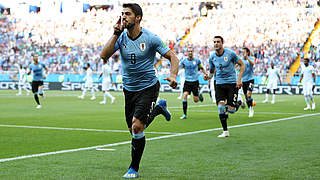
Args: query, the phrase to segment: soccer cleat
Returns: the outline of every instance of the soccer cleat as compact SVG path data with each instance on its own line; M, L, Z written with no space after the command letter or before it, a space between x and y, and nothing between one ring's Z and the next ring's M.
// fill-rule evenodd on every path
M111 104L115 104L114 103L116 99L114 98L111 99Z
M165 117L167 121L170 121L171 119L171 115L167 108L167 104L165 100L161 99L162 100L159 100L157 105L156 106L160 107L160 114L161 114Z
M180 96L178 97L176 98L180 100L182 99L182 96Z
M272 99L271 104L274 104L276 102L273 100Z
M101 101L100 104L106 104L106 101Z
M305 108L303 109L305 110L310 110L311 109L309 105Z
M41 105L37 105L37 107L35 108L40 109L41 107Z
M249 118L253 117L254 113L253 107L250 107L249 110L249 117L248 115Z
M30 91L27 91L27 96L31 95L30 94Z
M199 97L200 102L203 102L204 99L202 93L201 94L200 92Z
M91 100L95 100L96 98L97 97L93 96L89 99Z
M79 99L84 99L84 96L78 96Z
M216 137L222 138L220 137L229 137L230 135L228 131L222 131L224 132Z
M316 106L315 107L315 103L312 103L312 105L311 109L314 110L315 110Z
M187 119L187 117L184 113L180 118L181 119Z
M20 96L21 94L22 93L17 93L16 96Z
M138 172L137 172L132 168L130 168L127 173L122 177L124 178L128 178L126 179L133 178L138 178L139 176Z
M261 103L267 103L268 101L268 99L266 99Z

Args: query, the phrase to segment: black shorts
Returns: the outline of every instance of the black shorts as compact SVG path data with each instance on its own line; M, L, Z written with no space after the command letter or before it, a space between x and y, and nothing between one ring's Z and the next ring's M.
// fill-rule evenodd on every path
M43 86L43 81L32 81L32 91L33 93L37 93L38 91L39 86Z
M243 87L242 85L243 91L243 92L245 95L246 97L247 91L251 91L252 93L254 85L254 80L253 79L245 82L243 82Z
M185 81L183 89L183 92L188 92L191 96L191 92L192 92L194 96L199 96L199 81L189 82L191 81Z
M160 85L159 81L154 85L152 86L137 92L132 92L125 89L123 89L123 90L125 97L125 111L126 121L129 129L130 128L132 127L132 123L133 117L139 119L142 123L146 124L148 117L155 106L156 101L159 95L159 91Z
M216 84L215 95L217 105L220 101L224 101L227 100L227 105L229 105L235 107L238 99L238 87L237 89L236 84Z

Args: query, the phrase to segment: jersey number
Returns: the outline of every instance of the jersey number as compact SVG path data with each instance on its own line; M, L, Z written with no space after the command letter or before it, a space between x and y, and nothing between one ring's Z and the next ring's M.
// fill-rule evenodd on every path
M136 54L132 53L130 56L131 65L132 64L136 64Z

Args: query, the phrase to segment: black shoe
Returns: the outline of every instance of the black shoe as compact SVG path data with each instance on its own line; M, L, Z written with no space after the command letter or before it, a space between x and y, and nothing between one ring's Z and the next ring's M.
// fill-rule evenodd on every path
M204 99L202 93L201 94L200 92L199 97L200 102L203 102Z

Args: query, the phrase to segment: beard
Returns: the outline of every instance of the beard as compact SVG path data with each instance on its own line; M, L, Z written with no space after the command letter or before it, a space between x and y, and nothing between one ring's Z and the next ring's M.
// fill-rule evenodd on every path
M135 25L135 23L127 23L125 26L125 28L129 30L133 28Z

